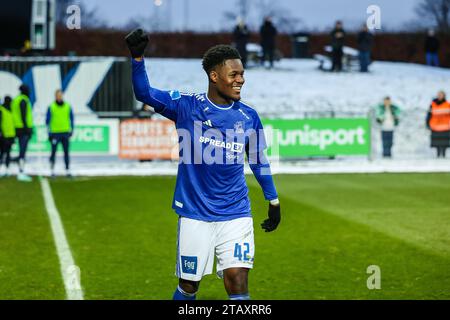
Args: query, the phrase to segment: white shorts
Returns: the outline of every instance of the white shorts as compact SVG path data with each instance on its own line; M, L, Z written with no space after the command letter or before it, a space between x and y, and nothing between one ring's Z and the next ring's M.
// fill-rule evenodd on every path
M253 219L250 217L240 218L228 221L218 222L207 222L180 217L178 223L178 240L177 251L176 276L181 279L193 281L200 281L204 275L212 274L215 255L217 259L216 272L219 277L223 278L223 270L230 268L235 268L239 267L252 269L253 265L255 251L254 244Z

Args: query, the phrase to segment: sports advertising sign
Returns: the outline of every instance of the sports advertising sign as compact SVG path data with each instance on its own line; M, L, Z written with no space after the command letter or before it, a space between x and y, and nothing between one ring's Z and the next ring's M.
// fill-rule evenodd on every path
M267 119L262 120L264 126L266 139L268 144L268 155L273 156L277 155L281 158L288 158L318 156L357 155L370 155L370 124L369 119L363 118L326 118L324 119L303 119L299 120Z
M75 122L75 129L70 141L70 149L72 155L117 155L118 151L118 120L93 120L91 121ZM30 140L27 153L31 155L36 154L45 154L50 153L51 147L49 140L47 127L43 125L37 125L34 129L34 133L32 139ZM14 144L13 151L18 151L18 143Z
M178 159L178 137L174 123L169 120L151 120L132 119L122 121L120 125L120 148L119 157L126 159L152 160L156 159L167 160L173 160Z

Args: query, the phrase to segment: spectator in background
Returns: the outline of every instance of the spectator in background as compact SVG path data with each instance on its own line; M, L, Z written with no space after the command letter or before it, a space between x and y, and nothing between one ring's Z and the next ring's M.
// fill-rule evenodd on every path
M373 36L369 31L366 24L365 23L362 29L362 30L358 35L358 40L357 38L359 54L360 67L360 71L363 72L368 72L368 68L371 62L371 53L373 42Z
M29 56L31 53L32 48L31 41L29 40L25 40L23 46L20 50L20 55L23 56Z
M13 116L11 110L11 104L12 100L10 96L6 96L4 100L3 105L0 105L0 172L4 162L6 167L4 176L7 176L10 162L10 156L11 148L14 143L16 133L14 125Z
M247 62L247 42L248 44L250 34L247 26L244 21L240 18L239 17L238 22L238 23L235 27L233 33L233 37L236 48L241 56L241 60L243 64L244 68L246 68Z
M434 66L439 67L439 58L438 54L439 54L440 43L439 41L435 35L435 31L431 29L430 29L426 38L425 43L426 64L429 66Z
M333 30L330 35L331 36L332 58L332 67L331 71L335 71L339 72L342 71L342 67L343 49L345 38L345 32L341 21L337 21Z
M390 97L385 97L383 103L378 106L376 110L376 118L377 122L381 125L381 133L383 149L383 157L387 158L391 158L392 156L393 137L395 128L399 124L400 108L397 106L392 104Z
M263 24L260 29L261 42L263 53L261 63L264 67L266 58L268 58L270 63L270 68L273 68L276 45L277 30L273 24L270 17L266 17Z
M446 150L450 145L450 103L446 99L446 95L444 91L439 91L436 99L434 99L431 105L427 116L426 121L427 128L431 130L431 147L437 148L437 157L440 158L440 157L445 158L446 154Z

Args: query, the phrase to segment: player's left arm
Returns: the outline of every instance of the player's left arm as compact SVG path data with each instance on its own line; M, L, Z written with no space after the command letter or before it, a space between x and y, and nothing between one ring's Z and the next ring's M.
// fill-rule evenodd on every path
M71 130L69 134L70 137L72 137L75 126L74 115L72 107L70 107L70 116Z
M47 110L46 116L46 120L45 122L46 124L49 137L49 141L51 138L50 126L51 118L51 112L50 105Z
M268 218L260 226L267 232L274 231L278 226L281 220L281 209L276 188L273 179L271 172L270 164L264 153L264 149L266 149L266 144L264 134L263 127L259 118L258 117L255 126L255 134L250 137L249 142L246 147L246 152L250 167L254 175L262 189L266 200L269 200Z

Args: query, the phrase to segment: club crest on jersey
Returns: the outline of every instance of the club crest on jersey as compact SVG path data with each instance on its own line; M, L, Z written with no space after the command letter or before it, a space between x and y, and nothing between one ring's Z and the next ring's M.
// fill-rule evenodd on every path
M234 129L235 133L242 134L244 133L244 123L241 121L239 121L234 124Z
M226 154L226 159L231 161L236 159L237 157L234 153L230 152L227 151Z

